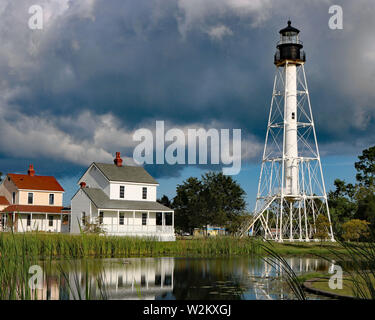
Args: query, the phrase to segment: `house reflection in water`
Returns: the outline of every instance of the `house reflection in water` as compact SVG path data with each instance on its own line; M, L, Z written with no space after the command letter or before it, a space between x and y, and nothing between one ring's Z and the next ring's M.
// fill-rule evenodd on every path
M163 296L173 291L173 282L174 258L130 258L128 259L113 259L93 260L85 262L77 260L74 264L68 263L61 265L69 281L69 286L64 276L53 274L46 277L43 288L36 290L36 299L41 300L63 300L86 299L86 288L92 288L89 299L100 299L101 295L100 291L97 287L97 279L103 279L106 294L109 299L133 300L144 299L150 300ZM86 279L89 279L89 284L86 286ZM85 274L88 269L88 276Z
M121 262L123 266L106 269L106 287L108 294L111 299L154 299L162 295L173 291L173 282L174 258L143 258L141 259L126 259Z

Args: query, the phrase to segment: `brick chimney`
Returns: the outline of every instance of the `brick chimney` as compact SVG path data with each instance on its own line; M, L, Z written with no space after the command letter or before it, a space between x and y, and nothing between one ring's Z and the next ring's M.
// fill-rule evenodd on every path
M34 176L35 175L35 171L33 165L34 164L30 164L29 166L28 173L29 176Z
M114 160L115 165L118 167L122 167L122 163L123 161L120 156L120 152L116 152L116 158Z
M81 188L85 188L86 186L86 182L81 182L80 185Z

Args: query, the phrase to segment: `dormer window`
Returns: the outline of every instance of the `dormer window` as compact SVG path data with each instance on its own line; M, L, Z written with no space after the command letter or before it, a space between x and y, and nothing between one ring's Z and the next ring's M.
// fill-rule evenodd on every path
M122 199L124 199L125 191L125 186L120 186L120 193L119 197Z
M28 193L28 204L33 204L33 193Z
M143 187L142 190L142 199L147 199L147 187Z

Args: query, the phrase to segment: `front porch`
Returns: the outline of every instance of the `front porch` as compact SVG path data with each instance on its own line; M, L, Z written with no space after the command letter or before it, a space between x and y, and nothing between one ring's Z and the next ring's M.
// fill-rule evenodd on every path
M124 211L118 210L98 209L97 221L101 226L107 235L125 236L148 237L156 238L157 240L166 241L175 241L174 226L174 212L172 211L167 212L145 211Z
M62 232L63 220L63 215L54 213L14 213L4 213L0 214L0 231L26 232L38 231L51 232Z

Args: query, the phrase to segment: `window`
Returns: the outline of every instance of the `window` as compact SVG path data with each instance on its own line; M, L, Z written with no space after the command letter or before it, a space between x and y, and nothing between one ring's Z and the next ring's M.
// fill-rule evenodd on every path
M295 114L296 113L292 112L292 117L293 121L295 118Z
M81 218L82 220L82 222L85 226L86 222L86 213L84 212L82 212Z
M15 204L16 200L16 194L14 191L12 194L12 203Z
M161 224L162 226L162 212L156 212L156 225L160 226Z
M165 225L167 226L171 226L172 224L172 213L170 212L166 212L165 215Z
M49 223L49 227L52 227L53 225L53 220L54 220L52 215L49 215L48 218Z
M49 205L53 205L54 203L54 194L49 194Z
M119 223L120 225L124 225L125 216L124 213L120 213L119 216Z
M147 199L147 187L143 187L142 190L142 199Z
M31 226L31 214L28 214L27 217L27 226Z
M33 193L28 193L28 204L33 204Z
M125 188L124 186L120 186L120 198L124 199L122 198L124 198Z
M142 213L142 225L147 225L147 213Z
M99 215L99 224L103 224L104 212L100 212Z

